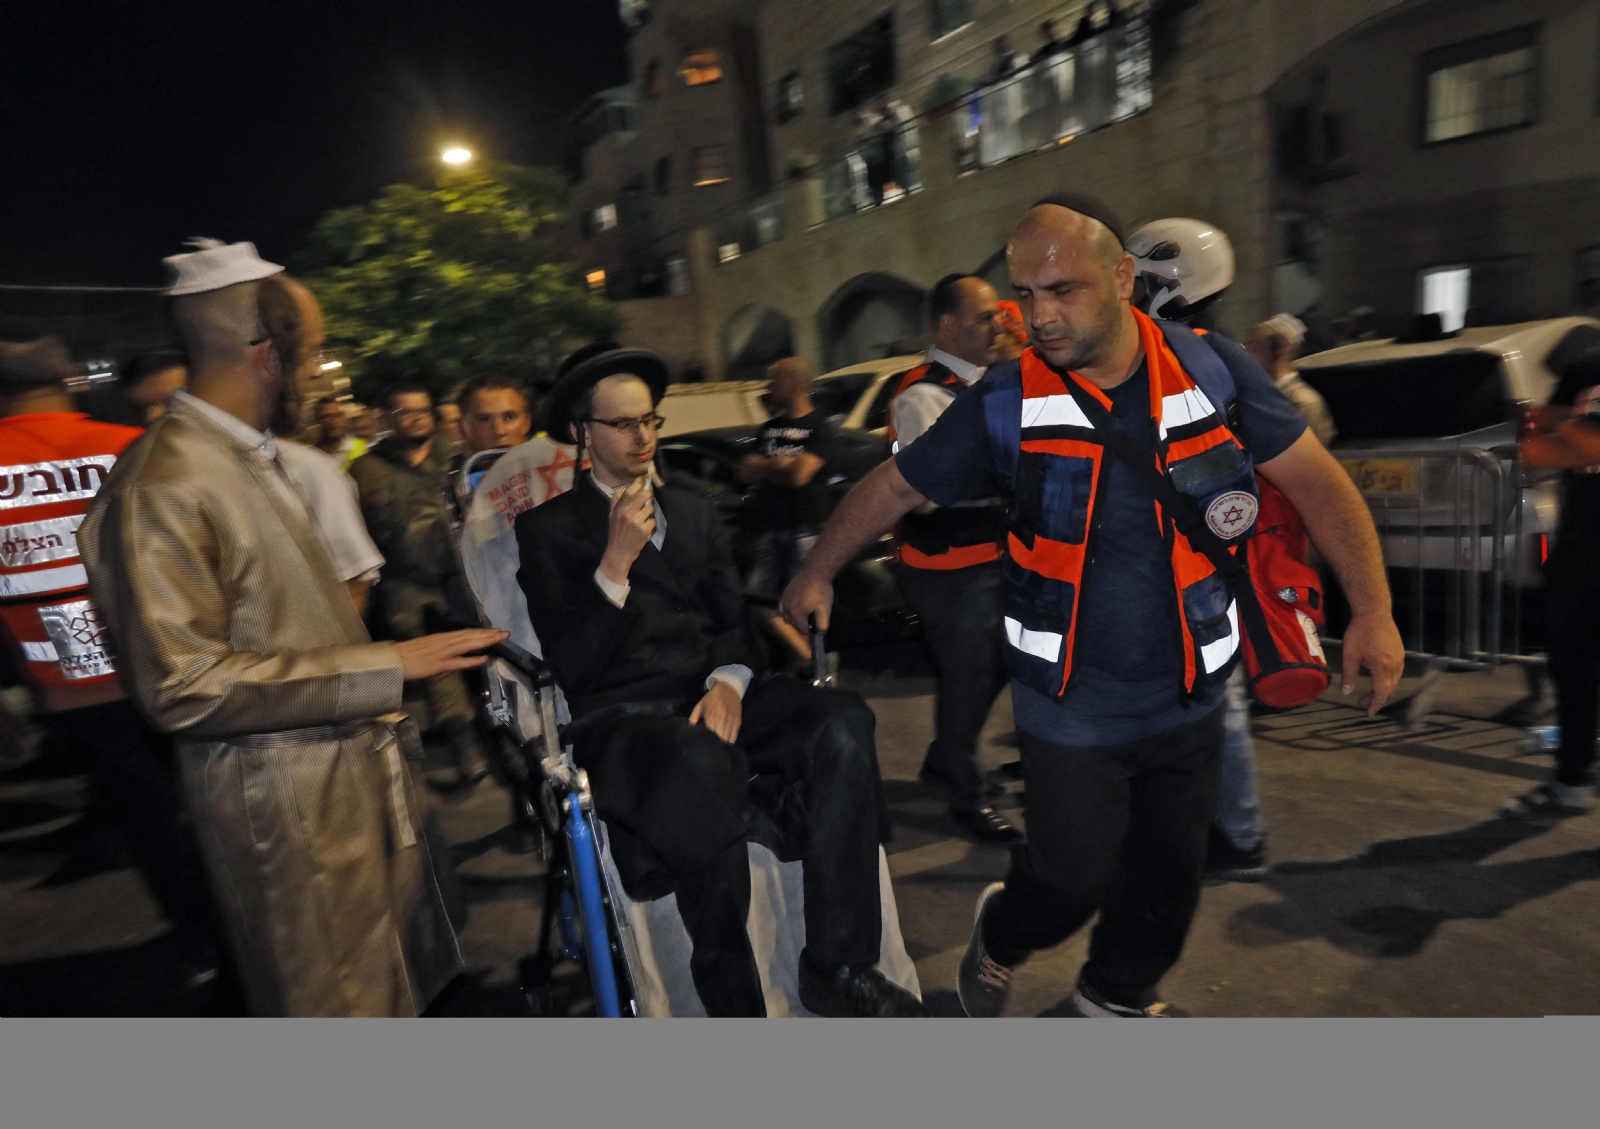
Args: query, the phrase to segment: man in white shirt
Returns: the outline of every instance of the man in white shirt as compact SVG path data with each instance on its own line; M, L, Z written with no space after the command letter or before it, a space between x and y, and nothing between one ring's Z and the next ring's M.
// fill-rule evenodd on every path
M902 589L918 612L938 675L934 741L929 748L919 778L949 795L953 820L966 832L983 841L1007 844L1018 842L1022 835L988 803L992 791L977 763L977 741L992 706L1006 682L1002 645L1002 547L1004 509L995 498L943 508L930 505L907 516L900 529L899 572ZM927 362L905 374L893 402L891 423L897 451L909 446L931 427L961 391L981 378L987 365L997 360L997 294L992 286L977 276L951 274L937 282L929 293L929 314L935 333Z

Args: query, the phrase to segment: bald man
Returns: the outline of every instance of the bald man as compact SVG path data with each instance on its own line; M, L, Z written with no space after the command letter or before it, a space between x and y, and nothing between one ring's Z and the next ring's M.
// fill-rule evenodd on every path
M1223 688L1240 657L1239 605L1207 556L1192 545L1146 483L1153 466L1219 542L1238 544L1259 511L1257 472L1284 493L1303 516L1313 541L1337 573L1354 611L1343 644L1343 690L1352 693L1362 666L1373 676L1364 704L1373 714L1391 694L1404 665L1375 530L1361 496L1270 378L1234 342L1149 318L1130 305L1136 271L1114 212L1092 197L1062 194L1027 211L1007 244L1008 269L1033 345L1016 361L996 366L912 445L864 479L836 510L781 604L791 623L829 615L832 577L859 548L915 507L1001 493L1008 503L1004 632L1026 781L1026 845L1015 851L1006 880L983 891L958 976L958 995L968 1015L1002 1015L1013 971L1034 951L1055 946L1100 913L1071 1003L1085 1017L1171 1015L1157 994L1158 983L1180 954L1198 899L1221 758Z
M371 643L272 435L298 419L300 367L278 355L257 302L281 268L261 261L252 245L202 242L198 251L166 260L173 273L171 313L190 362L189 390L118 461L78 534L93 598L115 641L130 690L148 719L176 739L186 801L252 1011L269 1015L416 1015L462 967L460 958L403 753L417 748L415 729L398 716L403 681L480 664L471 654L506 636L500 631L465 631L397 643Z
M834 434L831 423L815 408L810 397L812 372L804 358L792 357L775 362L768 370L767 398L778 408L776 414L762 425L758 434L757 451L745 457L738 470L744 482L759 484L757 503L762 522L747 586L758 622L782 643L798 670L808 670L812 660L808 635L786 623L776 609L777 599L803 562L832 506L824 470Z

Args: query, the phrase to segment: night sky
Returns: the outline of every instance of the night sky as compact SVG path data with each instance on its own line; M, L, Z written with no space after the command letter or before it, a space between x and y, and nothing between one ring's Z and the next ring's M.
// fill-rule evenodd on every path
M157 285L164 280L159 260L194 234L256 242L266 257L280 261L294 252L323 210L370 199L386 183L432 181L441 144L455 140L492 159L553 166L560 162L559 124L589 93L626 81L625 37L614 0L393 0L380 4L332 0L242 4L219 1L20 0L7 4L0 32L0 282Z

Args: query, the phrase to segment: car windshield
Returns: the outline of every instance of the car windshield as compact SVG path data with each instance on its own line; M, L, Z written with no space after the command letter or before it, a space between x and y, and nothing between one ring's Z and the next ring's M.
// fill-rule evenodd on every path
M1374 440L1429 438L1458 435L1503 423L1508 419L1498 356L1474 349L1449 353L1307 369L1299 375L1325 398L1338 431L1337 445Z
M869 372L847 375L818 381L813 384L811 397L814 408L835 425L843 424L875 378L875 374Z

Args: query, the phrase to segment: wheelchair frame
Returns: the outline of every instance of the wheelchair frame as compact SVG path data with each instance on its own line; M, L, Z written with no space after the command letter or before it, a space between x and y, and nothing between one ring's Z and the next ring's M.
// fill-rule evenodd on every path
M537 856L547 865L538 948L520 962L522 986L536 1012L545 1008L552 971L559 960L576 960L586 967L598 1017L638 1016L634 971L639 963L631 926L616 911L617 900L601 860L604 832L596 815L587 775L573 760L570 746L562 746L555 710L555 676L548 663L508 640L488 649L490 661L484 669L484 714L494 735L498 761L512 795L514 819L520 833L535 840ZM457 512L465 516L476 486L471 475L487 470L506 450L496 449L473 454L460 468L456 489ZM531 696L540 727L537 737L525 739L517 715L517 703L496 661L508 665ZM479 607L479 622L488 622Z

